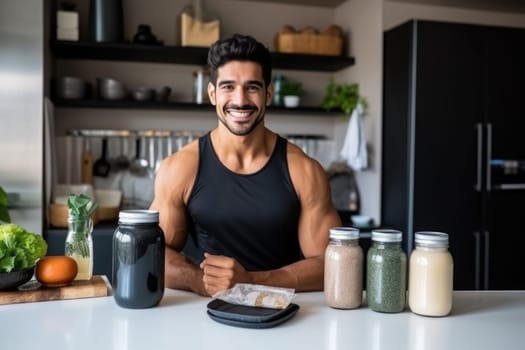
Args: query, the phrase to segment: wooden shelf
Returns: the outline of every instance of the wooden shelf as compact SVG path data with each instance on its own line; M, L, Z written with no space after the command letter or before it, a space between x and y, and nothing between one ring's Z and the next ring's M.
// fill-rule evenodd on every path
M56 107L71 108L93 108L116 109L126 109L167 110L209 111L215 113L213 106L208 104L199 104L188 102L140 102L132 100L122 100L114 101L97 99L81 100L52 99ZM271 106L267 110L268 113L277 112L275 113L309 115L315 115L336 116L341 115L342 111L326 111L320 107L310 106L306 106L295 108L275 107Z
M201 66L206 65L208 48L196 47L144 45L129 43L103 43L60 41L51 41L51 48L55 58L72 59L108 60L119 61L148 62L193 65ZM300 70L334 72L354 64L354 58L345 56L334 56L291 54L272 52L273 68L277 69Z

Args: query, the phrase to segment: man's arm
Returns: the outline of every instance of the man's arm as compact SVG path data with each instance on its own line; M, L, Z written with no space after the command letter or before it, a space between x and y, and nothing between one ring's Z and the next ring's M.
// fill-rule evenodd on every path
M263 282L268 281L279 283L286 287L291 287L298 291L322 290L324 281L324 256L329 237L329 228L341 225L341 220L332 203L330 187L325 171L318 162L306 156L294 144L288 144L288 160L291 178L301 204L301 212L298 229L300 246L305 259L284 267L272 273L255 273L254 278Z
M195 172L198 159L195 153L198 151L195 143L165 159L162 163L155 180L155 194L150 209L159 211L159 224L164 232L166 242L165 257L165 285L169 288L189 290L202 295L207 295L202 281L203 271L180 252L184 246L187 234L186 202L195 178Z

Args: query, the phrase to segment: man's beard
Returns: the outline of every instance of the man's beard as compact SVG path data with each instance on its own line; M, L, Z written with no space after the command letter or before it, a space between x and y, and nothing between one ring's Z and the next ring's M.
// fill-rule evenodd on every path
M256 128L264 119L264 111L258 115L255 121L249 128L241 130L235 129L229 125L223 118L218 118L221 123L233 134L237 136L246 136L253 132ZM228 105L223 108L223 114L228 116L227 109L243 110L260 111L258 108L250 105L242 106L243 107ZM243 123L235 123L238 125Z

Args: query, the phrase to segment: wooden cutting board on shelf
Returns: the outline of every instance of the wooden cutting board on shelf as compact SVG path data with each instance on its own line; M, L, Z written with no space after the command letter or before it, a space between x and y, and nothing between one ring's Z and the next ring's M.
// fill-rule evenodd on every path
M61 287L49 287L39 286L38 282L34 281L28 283L35 283L38 288L26 290L0 291L0 305L8 304L34 302L56 300L61 300L85 298L108 296L110 289L109 283L105 277L101 276L93 276L91 280L87 281L74 281L69 285Z

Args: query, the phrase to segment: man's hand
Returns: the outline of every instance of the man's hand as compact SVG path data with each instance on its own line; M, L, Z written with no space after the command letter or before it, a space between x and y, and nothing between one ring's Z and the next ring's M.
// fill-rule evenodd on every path
M209 294L211 296L218 292L231 288L237 283L252 283L250 275L241 264L240 264L234 259L229 257L204 253L204 259L199 266L203 272L203 281L204 287Z

